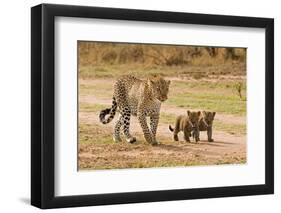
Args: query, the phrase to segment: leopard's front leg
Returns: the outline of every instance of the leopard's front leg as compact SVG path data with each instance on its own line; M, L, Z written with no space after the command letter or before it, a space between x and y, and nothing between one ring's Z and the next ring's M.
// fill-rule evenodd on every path
M147 124L145 113L141 112L139 112L137 116L138 118L138 120L140 124L144 134L144 136L147 142L153 145L157 144L157 143L152 135L152 134Z
M156 143L158 143L156 139L156 134L159 121L159 114L155 115L150 116L150 127L153 139L155 142Z

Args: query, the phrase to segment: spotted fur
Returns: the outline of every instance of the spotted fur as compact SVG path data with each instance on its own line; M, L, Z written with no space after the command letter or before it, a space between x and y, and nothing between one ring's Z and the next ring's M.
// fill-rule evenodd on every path
M209 142L213 142L215 140L212 137L213 121L215 117L216 113L217 112L203 111L201 114L199 121L199 125L198 140L200 140L200 131L207 131L207 135L208 139ZM193 137L196 137L195 132L192 132Z
M175 124L175 128L173 128L170 124L169 126L170 132L171 130L174 134L174 140L177 141L179 140L178 135L179 132L182 131L184 132L184 137L185 141L190 142L191 131L192 133L193 131L195 136L196 136L197 132L199 132L199 120L201 113L200 111L196 112L190 112L188 109L187 114L188 115L181 115L177 117ZM197 143L199 135L198 137L195 137Z
M109 123L114 117L118 108L119 112L119 116L115 124L113 137L114 141L121 141L120 134L120 130L122 126L123 132L128 142L132 143L136 141L136 138L131 135L129 130L130 124L130 119L131 115L137 116L139 122L142 128L144 136L147 142L153 144L157 144L156 135L158 124L161 105L161 102L165 101L168 97L168 94L170 82L165 80L161 77L152 77L145 80L141 80L131 75L127 75L122 77L117 80L114 86L114 91L113 96L112 107L105 109L100 112L100 121L104 124ZM150 117L150 128L147 123L146 117ZM109 114L110 114L108 118L104 117Z

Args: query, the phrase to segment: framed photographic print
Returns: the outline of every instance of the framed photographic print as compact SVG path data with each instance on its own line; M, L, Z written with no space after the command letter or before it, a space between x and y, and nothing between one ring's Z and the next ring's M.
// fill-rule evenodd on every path
M31 204L41 208L51 208L144 202L266 194L274 193L274 22L271 18L246 17L108 8L43 4L31 8L31 91L32 128L31 153Z

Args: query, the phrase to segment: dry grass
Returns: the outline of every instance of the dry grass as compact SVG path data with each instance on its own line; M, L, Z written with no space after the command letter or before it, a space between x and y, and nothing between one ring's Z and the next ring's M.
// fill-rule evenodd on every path
M176 142L178 143L162 144L156 147L145 144L135 144L133 145L124 143L114 144L102 144L104 145L83 144L79 145L79 167L81 170L98 169L113 169L136 168L170 167L196 166L201 165L237 164L246 163L246 158L241 153L241 156L227 156L227 154L223 155L219 158L212 158L208 156L204 156L201 151L195 151L190 149L190 145Z
M234 61L245 62L246 54L246 48L224 48L208 47L173 45L154 45L117 43L105 42L90 42L78 41L79 59L80 66L90 65L92 66L101 64L105 65L112 64L110 65L131 64L153 65L160 66L173 66L196 65L220 65L228 61Z

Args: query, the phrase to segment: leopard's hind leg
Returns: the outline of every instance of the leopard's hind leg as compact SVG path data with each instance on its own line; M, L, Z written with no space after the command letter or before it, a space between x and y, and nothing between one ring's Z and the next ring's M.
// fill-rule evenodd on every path
M123 118L122 114L119 114L119 116L116 122L114 129L113 140L116 142L120 142L121 140L120 133L120 129L123 124Z
M131 135L130 132L130 123L131 113L129 108L128 107L124 107L121 112L123 116L122 115L123 127L123 131L127 142L132 143L136 142L136 138Z

